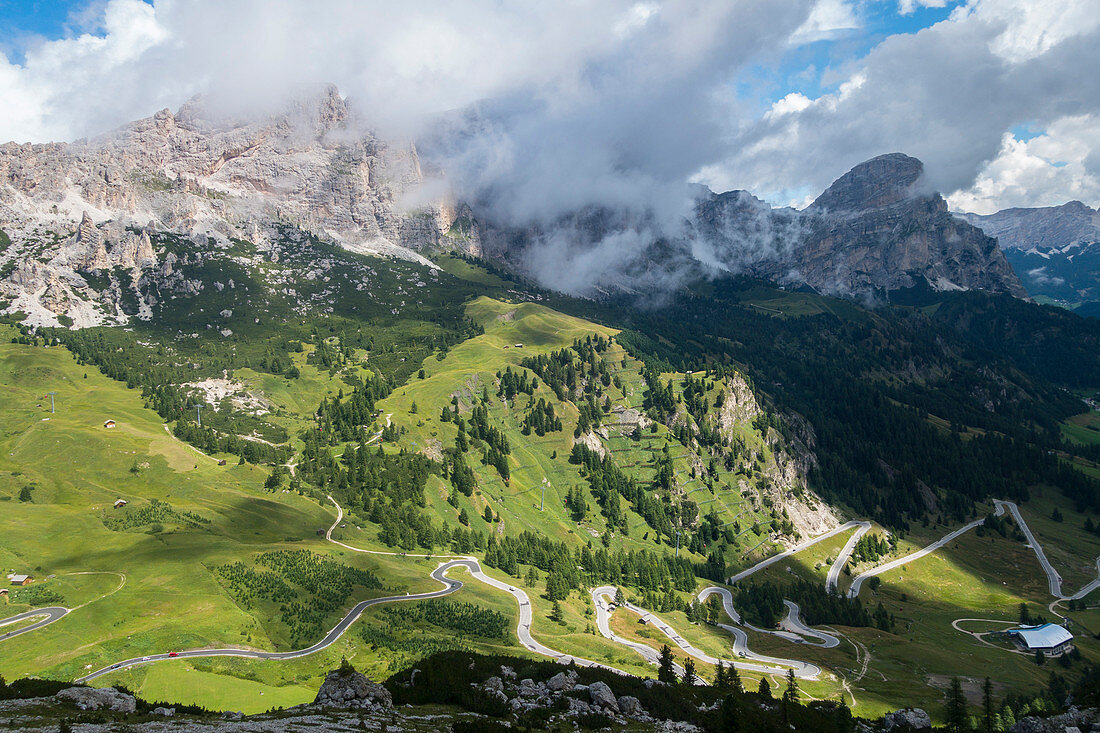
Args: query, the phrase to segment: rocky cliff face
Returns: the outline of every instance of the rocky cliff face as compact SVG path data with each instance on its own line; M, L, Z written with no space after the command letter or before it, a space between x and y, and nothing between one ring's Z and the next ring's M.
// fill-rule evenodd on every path
M196 283L181 282L175 257L186 258L189 251L169 252L162 244L166 233L209 254L247 247L258 261L279 256L273 242L289 228L360 253L397 257L430 265L423 254L454 248L507 261L551 288L589 295L611 290L651 294L718 270L748 273L848 297L924 284L943 290L977 288L1026 295L992 238L948 213L942 196L924 189L921 162L896 153L862 163L833 184L807 210L774 209L745 191L716 194L701 189L693 214L673 233L647 210L586 208L563 216L557 224L501 227L463 203L424 197L426 176L415 146L379 140L332 87L275 115L251 121L217 119L195 100L174 113L165 110L99 138L66 144L0 145L0 309L28 313L30 324L88 326L152 317L154 290L194 290ZM595 283L581 271L595 268L610 273Z
M744 271L793 284L805 283L822 293L852 295L909 288L927 283L936 290L980 289L1026 297L1020 282L991 237L969 224L952 217L942 196L925 188L921 161L895 152L860 164L835 182L805 210L774 209L743 191L701 198L692 230L709 242L719 261L735 271Z
M333 87L277 115L249 122L213 119L198 101L186 104L176 113L165 110L97 139L66 144L0 145L0 228L11 242L0 253L0 298L7 299L9 310L24 310L37 322L48 323L63 315L82 325L125 320L116 304L89 283L89 276L117 270L148 271L159 266L149 234L163 231L228 247L233 240L245 240L262 249L276 225L290 225L359 252L424 261L418 252L438 246L462 211L446 202L414 205L411 197L425 180L415 146L388 144L368 133Z

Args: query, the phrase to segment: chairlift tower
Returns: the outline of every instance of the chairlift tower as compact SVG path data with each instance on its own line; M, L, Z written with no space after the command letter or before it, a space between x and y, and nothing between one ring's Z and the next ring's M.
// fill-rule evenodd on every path
M56 391L52 391L47 393L49 394L51 401L51 414L55 413L55 396L57 393Z

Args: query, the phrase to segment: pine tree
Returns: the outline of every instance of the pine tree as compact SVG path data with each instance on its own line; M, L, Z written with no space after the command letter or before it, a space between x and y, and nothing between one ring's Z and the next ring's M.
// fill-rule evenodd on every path
M675 684L677 680L673 665L673 659L670 647L667 644L662 646L660 652L658 670L658 680L667 684Z
M771 699L771 689L766 676L761 678L757 691L759 696L765 699Z
M716 667L714 686L716 689L723 690L728 689L728 679L726 673L724 662L719 661Z
M685 662L683 675L681 679L681 683L687 686L692 686L695 684L696 678L695 664L693 659L690 658Z
M740 694L744 692L744 688L737 669L735 663L731 663L728 673L728 686L732 691Z
M952 678L948 694L945 712L945 719L948 725L948 729L954 733L962 733L968 729L969 723L966 699L963 693L960 679Z
M548 619L561 624L564 620L562 608L559 601L555 600L553 603L552 610Z
M986 677L983 684L983 698L982 702L983 712L983 726L985 733L993 733L994 729L994 721L995 711L993 703L992 690L992 684L990 678Z
M782 696L782 711L784 723L789 722L789 709L791 705L797 702L799 694L799 690L793 669L788 669L787 676L787 684Z
M783 696L784 702L796 702L799 695L799 690L794 670L792 669L788 669L787 676L787 684Z

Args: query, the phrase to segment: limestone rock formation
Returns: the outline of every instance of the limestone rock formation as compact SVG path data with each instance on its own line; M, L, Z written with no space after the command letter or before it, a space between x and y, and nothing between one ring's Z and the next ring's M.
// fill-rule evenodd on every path
M414 196L425 179L415 144L386 142L374 136L333 86L278 113L255 121L224 119L207 110L199 99L191 101L174 113L166 109L101 137L69 143L0 145L0 228L12 244L0 250L0 298L9 301L7 309L28 312L32 323L55 325L59 314L67 314L79 325L124 322L127 317L109 304L91 313L73 312L79 300L103 300L88 285L87 274L154 270L159 262L149 233L164 231L229 247L234 240L245 240L262 249L276 223L286 223L354 251L427 262L420 253L444 244L475 251L478 232L467 209L445 199L423 202ZM53 296L44 302L40 291L53 280ZM26 270L31 261L43 266Z
M383 686L370 680L362 674L351 670L339 670L328 673L313 704L344 708L392 708L392 694Z
M883 719L883 728L887 731L895 730L912 731L927 730L931 729L931 718L925 710L917 708L907 708L886 714Z
M588 690L592 704L608 711L616 713L620 712L618 701L614 693L606 683L598 681L589 685Z
M1044 298L1086 315L1100 315L1100 210L1091 208L1079 201L1072 201L1060 206L1035 208L1016 208L1003 210L990 215L961 214L957 215L997 239L1007 259L1019 276L1030 295Z
M59 691L55 697L59 700L73 704L80 710L107 710L125 713L133 713L136 709L136 701L133 696L120 692L113 688L101 688L72 687Z
M543 250L566 243L573 260L585 261L585 254L624 241L636 242L632 260L608 266L602 280L575 292L594 297L604 292L649 293L656 288L701 279L720 271L750 274L795 287L804 286L828 294L854 298L920 286L942 291L977 289L1028 297L993 238L951 214L943 197L927 187L920 160L894 152L862 163L837 180L806 209L774 208L745 190L716 193L700 186L691 209L678 230L644 212L593 207L562 216L554 223L528 227L482 225L478 240L488 256L511 264L551 287L568 288L576 279L569 274L570 262L553 261L557 268L548 275Z
M903 289L926 284L936 290L979 289L1027 297L1020 282L991 237L951 215L942 196L925 188L921 161L895 152L866 161L839 178L805 210L774 209L744 191L704 195L699 201L690 231L707 241L717 260L730 269L759 275L784 283L809 285L820 292L844 296Z
M334 708L394 708L394 700L389 690L356 671L339 669L330 672L324 679L313 703Z
M961 213L956 215L980 228L988 235L996 238L1003 249L1041 250L1060 249L1073 244L1100 242L1100 211L1076 200L1057 206L1029 208L1009 208L987 215Z

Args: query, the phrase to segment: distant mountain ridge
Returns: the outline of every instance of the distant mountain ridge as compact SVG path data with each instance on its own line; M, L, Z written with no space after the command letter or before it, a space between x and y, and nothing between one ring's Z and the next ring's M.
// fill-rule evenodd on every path
M1100 316L1100 212L1079 201L1071 201L1061 206L1007 209L988 215L962 213L956 215L996 238L1030 295L1071 309L1083 315Z
M1029 208L1008 208L989 215L962 213L956 215L980 228L989 235L997 238L1003 249L1043 249L1060 248L1079 243L1090 243L1100 241L1100 211L1089 207L1082 202L1074 200L1058 206Z
M820 292L837 295L902 290L926 284L939 291L980 289L1026 297L1025 291L993 239L976 228L951 216L941 195L925 187L922 162L900 153L891 153L863 162L838 179L805 210L772 209L756 199L751 214L742 193L734 207L730 195L714 196L700 206L700 219L709 235L732 251L762 217L767 218L774 230L785 231L791 239L777 257L753 263L749 271L782 282L804 282Z
M31 324L83 327L149 317L158 299L199 286L180 276L178 262L193 252L166 249L162 233L210 254L248 244L254 266L277 254L274 239L307 237L330 242L351 251L427 263L437 251L456 250L497 260L551 287L588 297L611 291L651 293L722 271L758 275L785 285L853 298L924 286L941 291L978 289L1027 296L993 239L950 214L941 195L925 188L921 161L895 152L860 164L833 183L807 210L774 209L745 191L716 194L700 187L693 210L676 232L661 228L643 207L612 212L595 206L566 215L553 225L494 222L491 202L459 203L424 183L443 174L426 175L415 144L380 140L332 86L277 113L253 120L231 120L213 117L198 99L91 140L39 145L0 144L0 311L26 313ZM608 274L576 286L559 274L609 264ZM547 241L567 242L569 255L555 259L545 255ZM621 238L620 255L597 256L602 245Z
M440 202L413 207L403 203L424 182L419 159L414 145L388 143L362 132L349 106L331 86L273 116L247 121L214 119L197 99L172 112L167 109L94 139L68 143L0 145L0 227L9 243L0 248L0 300L6 300L7 310L28 313L32 323L55 325L60 315L80 326L126 322L122 301L132 297L139 301L139 316L150 309L150 285L171 284L174 255L153 249L156 232L169 232L214 248L230 249L234 240L246 240L264 251L281 226L290 226L355 251L427 262L418 252L438 243L454 221L453 209ZM121 271L133 275L106 288L96 286L105 275Z

